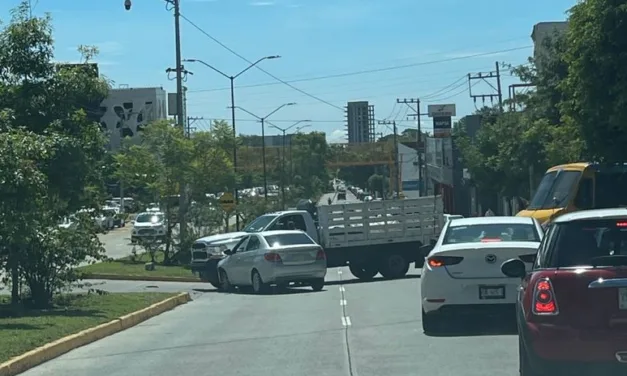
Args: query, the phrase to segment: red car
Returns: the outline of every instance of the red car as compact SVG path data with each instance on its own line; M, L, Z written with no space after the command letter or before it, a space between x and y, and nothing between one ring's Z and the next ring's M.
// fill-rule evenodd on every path
M511 259L502 264L501 269L506 276L522 278L517 301L517 316L519 339L520 376L569 375L627 375L627 208L616 208L573 212L560 216L550 224L540 245L531 271L527 273L523 260Z

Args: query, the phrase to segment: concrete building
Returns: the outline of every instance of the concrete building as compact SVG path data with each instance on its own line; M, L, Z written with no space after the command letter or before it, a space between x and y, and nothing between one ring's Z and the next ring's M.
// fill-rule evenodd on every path
M374 128L375 124L374 115L374 105L370 105L368 101L361 101L357 102L348 102L346 108L348 143L358 143L375 142L375 132Z
M557 22L541 22L534 25L532 31L531 38L534 44L534 58L536 61L536 65L537 67L539 57L546 53L546 49L545 44L548 41L546 40L552 38L556 35L559 35L565 33L568 27L568 21L559 21Z
M110 90L109 94L101 104L101 109L104 114L100 120L101 127L109 134L109 146L110 150L116 150L120 148L122 141L125 137L130 137L133 141L138 141L143 128L150 123L157 120L167 119L167 96L165 90L160 87L153 87L151 88L134 88L114 89Z
M418 198L419 196L420 179L417 150L402 143L399 143L398 148L398 158L401 177L402 191L406 198Z

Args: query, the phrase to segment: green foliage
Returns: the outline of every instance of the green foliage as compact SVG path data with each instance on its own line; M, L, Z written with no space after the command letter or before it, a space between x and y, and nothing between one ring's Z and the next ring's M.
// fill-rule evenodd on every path
M96 236L96 229L91 218L81 220L74 232L56 228L59 219L85 207L97 208L103 193L102 169L105 155L105 140L91 113L107 95L108 83L84 67L61 66L52 62L54 49L50 16L30 17L28 2L22 2L12 13L12 20L0 32L0 183L0 264L12 277L12 303L19 301L17 285L23 278L30 289L30 297L36 306L46 306L56 290L75 278L74 269L81 262L102 258L102 248ZM85 59L92 58L96 50L92 51Z

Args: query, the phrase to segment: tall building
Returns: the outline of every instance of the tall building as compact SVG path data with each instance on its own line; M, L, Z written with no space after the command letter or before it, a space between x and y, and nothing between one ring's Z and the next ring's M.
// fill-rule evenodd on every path
M129 137L135 141L139 140L140 135L143 128L150 123L157 120L167 119L166 91L160 87L154 87L150 88L135 88L111 89L108 96L104 99L100 106L103 114L100 123L104 131L108 133L109 137L109 146L110 150L116 150L120 148L122 141L125 137Z
M534 58L536 61L536 65L537 67L539 57L546 53L546 49L545 44L548 41L546 40L554 37L554 36L562 34L566 32L568 25L568 21L559 21L555 22L541 22L534 25L532 31L531 38L534 44Z
M360 101L356 102L348 102L346 107L347 127L348 143L359 143L374 142L375 135L374 124L374 105L369 105L369 101Z

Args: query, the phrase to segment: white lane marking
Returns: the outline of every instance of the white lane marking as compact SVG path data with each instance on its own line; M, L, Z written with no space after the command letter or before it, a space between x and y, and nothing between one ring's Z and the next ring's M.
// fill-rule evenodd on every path
M338 274L342 274L342 271L338 269Z
M350 326L352 325L351 320L349 316L346 316L345 319L346 322L346 326Z
M341 318L342 324L343 326L347 326L347 324L346 317L342 316Z
M340 292L344 292L345 290L344 286L339 286L339 290Z
M340 299L340 304L341 306L345 306L347 305L347 301L343 299L341 301Z

